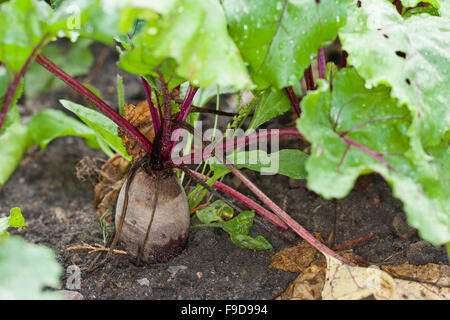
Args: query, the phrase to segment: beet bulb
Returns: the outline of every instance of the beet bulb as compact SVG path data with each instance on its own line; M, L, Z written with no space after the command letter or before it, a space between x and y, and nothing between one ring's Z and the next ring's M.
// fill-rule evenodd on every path
M148 173L142 166L131 177L128 193L128 200L124 222L119 236L119 240L125 248L131 258L136 260L140 253L140 261L146 264L163 263L180 253L185 248L189 230L190 219L189 208L185 192L173 171L152 171ZM117 231L125 199L125 191L127 183L125 182L119 194L116 207L115 223ZM147 230L151 223L148 235Z

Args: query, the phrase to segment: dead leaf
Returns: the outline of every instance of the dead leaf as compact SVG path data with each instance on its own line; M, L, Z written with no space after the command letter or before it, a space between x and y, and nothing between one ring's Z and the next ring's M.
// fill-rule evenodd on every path
M315 300L320 298L322 289L325 281L326 266L326 262L322 255L318 255L319 251L305 241L294 247L286 248L271 256L271 261L270 268L276 268L284 271L297 272L301 274L293 281L289 285L283 293L275 299L280 300ZM316 238L323 242L323 238L318 233L314 233Z
M304 240L303 242L294 247L286 248L282 249L277 253L271 256L271 263L268 268L273 268L291 272L303 272L305 268L309 267L315 259L319 251L317 250ZM323 242L323 238L318 233L314 233L315 237L320 241Z
M126 179L130 166L130 162L123 158L119 157L111 163L102 167L101 174L99 174L99 181L94 188L94 196L93 207L96 208L96 217L99 218L105 214L104 218L107 226L110 224L112 217L112 213L114 210L120 190Z
M320 261L314 261L312 265L304 270L295 280L290 283L285 291L279 296L274 299L279 300L315 300L320 299L322 290L325 282L326 266L324 258Z
M450 266L431 264L420 266L415 266L406 263L398 266L385 266L381 268L375 264L365 261L351 251L342 251L338 253L359 265L354 267L347 265L332 257L325 254L325 260L322 255L317 255L318 251L306 242L291 248L286 248L271 256L271 263L269 267L292 272L300 272L299 276L289 284L287 288L276 300L299 300L314 299L335 300L358 300L372 296L378 300L426 300L435 299L450 300Z
M430 263L426 265L418 266L417 266L406 263L398 266L388 266L381 268L390 274L391 274L397 283L397 295L402 299L450 299L450 267L446 265L439 265ZM403 278L399 280L397 277Z
M131 104L124 105L124 118L140 131L149 141L153 143L155 136L153 125L151 120L151 116L149 106L147 101L142 101L135 106ZM146 152L139 144L135 139L131 137L123 130L119 126L118 130L118 134L122 139L122 143L125 147L128 154L132 156L132 163L135 164L145 156Z
M375 265L367 267L354 267L346 265L331 256L325 255L327 262L326 280L322 293L322 299L332 300L341 299L362 299L372 295L378 300L400 300L409 299L413 300L424 299L450 299L450 288L446 287L440 287L427 283L420 282L420 276L426 276L428 282L446 281L447 285L449 281L448 266L438 266L430 264L418 267L407 265L400 266L397 271L403 272L408 275L412 280L408 280L396 279Z

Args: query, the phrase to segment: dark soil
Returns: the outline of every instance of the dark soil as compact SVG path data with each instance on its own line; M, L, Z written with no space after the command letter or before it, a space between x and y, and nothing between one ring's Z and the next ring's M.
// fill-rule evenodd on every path
M230 241L228 234L210 228L198 228L190 231L187 247L183 252L168 263L142 267L135 266L126 256L115 255L106 266L92 273L81 272L81 287L78 291L87 299L272 299L281 293L298 274L268 268L271 254L300 242L301 238L290 231L285 232L269 225L258 216L250 234L264 236L273 246L272 250L259 252L240 249ZM372 232L374 236L349 247L366 260L375 263L448 264L445 248L434 247L421 240L416 231L406 224L401 202L393 197L389 186L377 175L366 176L359 179L354 190L344 199L333 201L326 200L306 189L303 181L295 181L283 176L264 176L248 171L244 172L270 197L310 232L320 232L325 240L334 229L333 246L364 236ZM102 230L92 208L93 192L93 182L77 180L75 166L84 156L107 159L100 151L88 148L80 138L65 137L54 140L44 152L35 146L30 149L18 168L0 192L0 213L7 213L11 207L20 206L25 219L27 229L18 233L34 243L41 243L53 248L64 269L74 264L82 268L88 267L97 254L88 255L86 251L65 251L68 247L86 243L102 243ZM119 69L115 66L116 54L111 52L91 83L102 92L106 102L116 106L115 76ZM61 109L57 100L65 98L85 104L84 100L68 88L52 89L26 104L20 111L25 118L43 108L51 107ZM146 98L137 78L131 75L125 75L127 102L135 103ZM230 177L224 181L249 196L249 191L234 178ZM269 124L273 127L289 125L291 115L287 115ZM300 143L295 141L283 141L284 147L301 147ZM104 47L95 45L92 50L98 56ZM67 276L62 276L62 283L65 290Z

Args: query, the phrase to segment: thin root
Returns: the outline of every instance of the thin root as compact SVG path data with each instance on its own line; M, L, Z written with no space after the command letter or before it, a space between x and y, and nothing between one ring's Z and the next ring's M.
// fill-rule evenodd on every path
M82 243L82 245L74 246L66 248L66 251L81 250L91 250L87 253L90 254L97 252L106 252L110 250L104 246L97 243L93 246L89 244L85 243ZM120 254L127 255L127 252L122 250L114 249L111 251L116 254Z

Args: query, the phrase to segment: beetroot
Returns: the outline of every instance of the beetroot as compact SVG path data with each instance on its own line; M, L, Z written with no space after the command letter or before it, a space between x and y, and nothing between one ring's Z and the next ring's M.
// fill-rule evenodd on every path
M125 218L119 239L131 258L138 259L139 253L142 262L148 264L165 262L182 251L185 246L188 234L190 219L188 203L185 193L176 175L171 170L159 171L152 171L148 173L141 166L131 178L128 193L128 201ZM126 187L127 183L124 183L119 195L117 203L115 222L117 231L124 203ZM150 229L147 233L150 224Z

